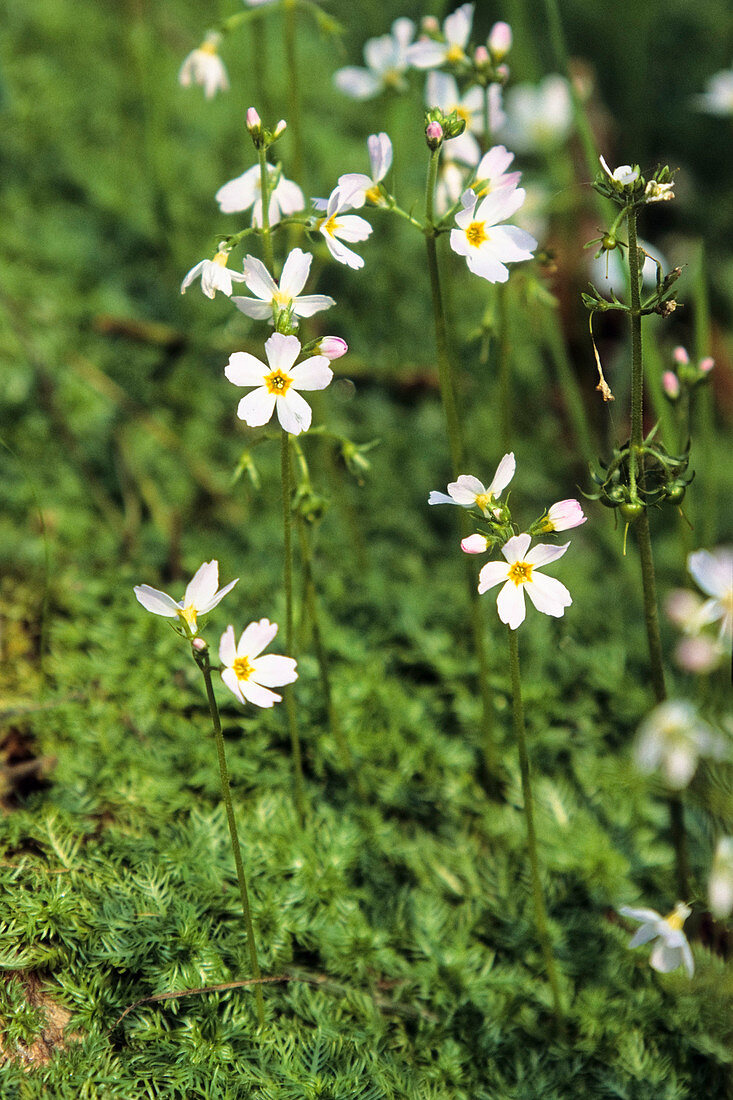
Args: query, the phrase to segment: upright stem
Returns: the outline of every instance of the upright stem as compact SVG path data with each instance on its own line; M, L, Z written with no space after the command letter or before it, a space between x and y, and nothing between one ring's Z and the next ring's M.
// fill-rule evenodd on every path
M299 80L296 49L297 34L296 19L296 12L297 0L285 0L284 12L286 61L288 74L289 112L288 121L293 134L294 153L293 160L294 177L303 185L304 157L302 128L300 110Z
M641 448L643 444L643 372L641 324L640 277L636 224L636 210L629 208L627 215L631 307L629 313L631 328L632 371L631 382L631 424L629 458L629 470L631 497L633 502L637 495L637 474L643 473Z
M527 832L536 925L544 956L548 979L551 987L556 1017L559 1023L562 1018L562 1009L557 971L548 929L546 908L540 873L534 819L534 807L522 701L517 632L508 627L510 668L511 672L514 732L517 740Z
M261 196L262 204L262 236L265 264L270 272L274 274L274 259L269 220L269 201L270 197L269 184L269 174L265 147L260 145L257 149L260 171Z
M284 579L286 603L286 646L288 654L292 655L294 647L293 612L292 528L292 512L291 508L292 488L289 435L283 428L281 434L281 469L284 543ZM302 757L294 696L290 685L286 685L283 690L288 719L294 770L294 798L297 812L302 824L305 816L305 806L302 764Z
M208 649L201 654L195 653L196 662L203 674L215 737L218 757L223 800L225 805L243 912L247 933L250 961L253 977L259 980L261 975L257 954L247 887L230 790L230 783L219 712L213 689ZM261 984L255 984L255 993L258 1019L260 1026L264 1026L264 1004Z

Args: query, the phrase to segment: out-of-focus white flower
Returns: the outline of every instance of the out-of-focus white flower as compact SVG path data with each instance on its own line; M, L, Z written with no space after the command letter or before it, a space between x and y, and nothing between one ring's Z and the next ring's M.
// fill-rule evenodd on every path
M230 382L241 387L258 387L240 400L236 415L251 427L264 425L269 422L276 407L279 421L283 429L294 436L310 428L312 413L310 407L297 390L325 390L334 375L325 356L313 356L294 366L302 347L297 337L276 332L269 337L265 344L268 366L247 352L232 353L224 374Z
M680 640L675 649L674 654L676 663L684 670L696 675L707 674L719 666L725 656L725 650L718 639L705 634L701 634L696 636L686 637Z
M445 159L440 162L435 194L435 209L440 216L444 215L449 209L457 203L466 188L466 184L470 169L450 159Z
M725 755L725 742L698 714L696 709L690 702L679 700L668 700L655 707L640 726L634 749L634 759L639 770L645 773L660 772L668 786L673 790L680 790L688 785L694 774L700 757L721 758Z
M429 505L444 504L457 505L466 508L477 507L486 517L493 517L497 499L513 478L516 466L514 453L504 455L489 486L485 487L477 478L471 475L460 475L456 481L448 484L448 494L431 490L428 501Z
M271 654L261 656L262 651L275 637L279 626L265 619L249 624L242 634L237 645L233 626L229 625L221 637L219 649L219 658L224 667L221 673L222 680L242 704L249 702L263 708L270 708L283 697L268 689L294 682L297 678L296 661L289 657Z
M700 550L689 555L687 565L690 573L703 592L710 597L705 606L709 622L720 621L720 637L726 639L730 644L733 633L733 548L721 547L711 552Z
M203 86L206 99L212 98L219 90L226 91L229 87L226 69L218 53L218 48L221 42L221 35L217 33L209 33L203 43L186 57L179 72L179 84L185 87L195 84Z
M406 52L414 34L415 24L408 18L399 18L392 25L390 34L368 40L363 48L367 68L350 66L338 70L334 76L335 85L342 92L356 99L363 100L371 98L389 88L400 92L408 86L404 76L408 66Z
M585 523L587 519L578 500L574 499L567 499L551 505L542 523L541 532L546 533L557 531L561 531L574 528Z
M351 243L362 241L368 238L372 231L371 226L363 217L347 213L352 209L352 194L350 190L345 191L338 185L332 192L325 205L325 216L316 221L315 227L324 237L326 244L334 259L354 269L359 269L364 266L363 258L345 246L344 241ZM324 200L314 200L317 210Z
M733 115L733 68L721 71L711 76L707 82L705 93L694 97L693 101L699 110L718 116Z
M498 225L518 210L524 201L525 193L522 188L506 188L489 194L480 202L473 191L469 190L462 197L463 209L457 213L455 218L458 228L451 230L450 245L454 252L465 257L469 270L492 283L506 282L510 274L506 264L531 259L533 250L537 245L536 238L514 225Z
M613 182L625 187L635 183L640 174L639 168L627 164L622 165L611 171L602 154L599 158L600 163L604 171Z
M694 973L694 961L688 941L682 929L685 921L692 911L685 903L678 902L674 909L667 917L662 917L656 910L643 908L638 909L624 906L619 909L619 913L641 923L628 945L632 948L656 940L651 951L650 966L658 972L666 973L676 969L683 964L690 978Z
M181 285L182 295L195 279L200 278L202 291L208 298L213 299L217 290L228 296L232 295L233 281L244 281L244 275L232 271L227 267L228 253L221 249L215 256L213 260L202 260L191 269L184 278Z
M483 134L483 111L484 93L482 88L473 85L461 98L455 77L447 73L432 70L427 76L425 102L428 108L439 108L446 116L454 111L465 121L466 127L463 133L451 139L449 145L451 158L470 164L476 164L480 156L480 146L474 134Z
M218 560L212 560L201 565L186 588L183 601L176 602L169 595L146 584L135 586L134 590L136 597L144 608L154 614L169 618L179 618L185 623L191 636L197 633L197 616L210 612L237 583L238 578L218 591Z
M482 157L477 166L475 179L471 185L471 189L478 199L483 199L486 195L505 189L516 189L521 177L521 171L510 172L505 171L514 159L514 154L509 152L504 145L497 145L492 148Z
M521 534L509 539L501 549L506 562L490 561L484 565L479 574L478 592L482 594L498 584L504 582L497 599L497 608L500 620L515 631L524 620L526 613L524 594L525 588L536 610L554 617L562 617L566 608L573 603L568 589L556 578L548 577L538 571L540 566L546 565L562 556L570 544L555 546L547 544L536 544L530 551L531 535Z
M609 294L614 289L620 293L625 285L626 273L625 266L618 249L601 254L597 259L589 250L589 278L601 294ZM667 260L658 249L645 240L639 239L637 244L646 253L641 273L643 286L650 288L656 286L657 274L656 259L664 270L668 270Z
M344 194L349 194L349 205L353 208L360 208L368 201L375 205L385 205L379 185L391 167L393 153L391 141L385 132L369 135L367 144L371 168L371 177L361 173L347 173L339 177L338 185Z
M511 26L507 22L499 21L493 25L487 39L487 43L488 49L494 62L501 62L511 49L513 39Z
M253 208L252 219L252 226L262 226L261 172L259 164L251 167L240 176L224 184L216 193L216 199L223 213L234 213ZM305 199L299 186L281 175L270 192L269 207L269 225L273 226L279 222L283 216L287 216L305 208ZM277 174L275 166L267 164L269 182L272 183Z
M524 84L516 85L505 94L504 104L506 115L506 125L500 132L507 145L519 153L547 152L563 144L569 135L572 124L572 102L568 82L558 74L550 74L538 85Z
M714 916L720 919L726 919L733 911L733 837L725 836L720 839L717 846L708 885L708 893L710 908Z
M443 42L427 37L421 38L407 50L408 63L418 69L426 69L435 68L445 64L456 64L466 60L466 50L471 32L474 4L466 2L443 21Z
M263 263L251 254L245 257L243 278L249 290L256 295L255 299L243 296L234 296L231 301L247 316L259 320L269 320L273 325L275 315L283 310L297 317L308 317L335 304L335 300L325 295L299 295L308 278L313 255L296 248L290 252L283 267L279 285L272 277Z
M682 589L676 589L666 598L665 609L668 617L686 636L677 644L674 655L677 664L686 671L696 674L706 674L718 666L725 655L725 649L720 638L703 633L705 627L716 621L718 617L716 601L703 599L695 593Z

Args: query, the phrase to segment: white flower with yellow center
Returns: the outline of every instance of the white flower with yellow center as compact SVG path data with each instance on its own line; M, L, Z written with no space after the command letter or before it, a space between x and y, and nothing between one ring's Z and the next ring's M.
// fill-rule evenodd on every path
M700 717L694 705L686 700L668 700L655 707L640 726L634 749L634 759L639 770L645 773L661 772L667 786L673 790L681 790L689 784L695 772L700 757L720 759L725 755L725 745L722 738Z
M488 519L493 517L497 499L513 478L517 466L513 452L503 457L489 486L485 487L477 478L471 475L460 475L456 481L447 485L448 494L431 490L428 501L429 505L446 504L457 505L466 508L477 507Z
M263 708L270 708L276 703L281 701L282 697L269 689L294 682L297 678L296 661L289 657L270 654L261 656L262 651L275 637L279 626L265 619L248 624L237 645L233 626L229 625L220 640L219 657L224 668L221 673L222 680L242 704L249 702Z
M255 257L248 255L244 258L244 280L248 288L257 297L234 296L231 301L247 316L259 320L269 320L273 325L275 314L281 311L291 312L294 317L309 318L319 311L335 305L334 299L325 295L300 295L308 277L313 256L297 248L290 252L284 264L279 284L274 280L263 263Z
M227 267L228 253L223 250L219 250L212 260L205 259L201 261L190 270L184 278L181 285L181 293L184 294L187 288L196 278L200 278L202 291L208 298L213 299L217 290L230 297L233 289L232 281L244 281L244 275L232 271Z
M443 21L443 42L429 37L422 37L407 50L408 63L418 69L431 69L447 64L457 64L467 60L466 49L471 34L474 3L465 3Z
M325 356L313 356L294 366L302 347L296 336L273 333L265 343L268 366L249 353L238 352L231 355L225 373L228 380L237 386L258 387L241 399L236 415L251 427L260 426L269 422L276 407L279 421L283 429L294 436L310 428L312 413L310 407L297 390L320 390L327 387L334 375Z
M506 123L501 132L501 136L508 146L520 154L542 152L548 152L564 144L570 133L573 119L572 101L568 82L559 74L550 74L538 85L520 84L510 88L505 97Z
M636 182L640 175L640 171L638 167L633 167L627 164L621 165L612 171L609 167L604 157L602 155L598 158L604 171L611 181L623 187L629 186Z
M497 599L497 608L500 620L516 631L526 616L524 593L525 589L537 610L552 617L562 617L566 608L572 604L570 593L560 581L539 572L539 568L561 557L570 545L555 546L547 544L537 544L530 550L531 536L527 533L511 537L501 549L506 562L491 561L485 564L479 574L478 592L482 594L498 584L504 582Z
M674 909L667 917L662 917L656 910L643 908L638 909L624 906L619 909L619 913L641 923L628 945L632 948L656 940L650 955L650 966L658 972L666 973L676 969L683 964L690 979L694 974L694 962L691 950L683 929L684 923L692 911L685 903L678 902Z
M347 213L352 207L352 195L358 195L359 187L343 189L338 185L332 192L325 205L325 216L316 220L314 228L321 233L331 254L337 261L357 270L364 266L364 259L348 247L342 242L352 243L366 240L372 232L372 227L363 217ZM322 207L323 200L315 200L316 208Z
M348 66L338 70L334 76L334 83L341 92L359 100L369 99L388 89L403 91L407 86L404 74L408 67L406 51L414 35L415 25L409 18L399 18L392 24L391 33L367 40L363 52L367 67Z
M192 635L198 633L197 617L211 611L237 583L238 578L231 582L222 589L218 591L218 561L212 560L201 565L186 588L183 600L178 602L164 592L155 589L146 584L136 586L134 590L136 597L142 606L153 614L182 620Z
M353 208L360 208L368 201L374 205L384 205L385 201L379 185L386 175L391 165L393 153L391 141L385 132L369 135L367 142L372 176L358 173L348 173L339 177L338 186L344 194L349 194L349 205Z
M253 166L241 175L223 185L216 193L215 197L223 213L236 213L244 211L252 207L252 225L258 227L262 225L261 171L258 164ZM304 209L306 201L299 186L281 175L270 191L269 206L269 226L277 224L283 217ZM278 172L275 166L268 164L267 169L270 184L274 181Z
M218 48L221 42L221 36L217 33L210 33L198 48L192 51L185 59L180 69L178 78L180 85L187 87L193 84L203 86L206 99L212 98L218 90L226 91L229 87L226 69L218 53Z
M525 189L507 187L488 194L481 202L472 190L466 191L462 197L463 209L456 214L455 220L458 227L450 231L450 245L454 252L465 257L469 270L492 283L502 283L508 280L509 272L506 264L531 259L538 242L530 234L516 226L499 224L518 210L524 201Z
M705 604L703 613L709 623L720 620L720 637L730 641L733 634L733 549L726 547L722 547L710 552L701 550L688 555L688 569L698 585L710 598Z

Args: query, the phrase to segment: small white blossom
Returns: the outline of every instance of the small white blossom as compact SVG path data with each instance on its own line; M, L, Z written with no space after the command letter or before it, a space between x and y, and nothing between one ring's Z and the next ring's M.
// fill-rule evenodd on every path
M213 260L202 260L191 269L184 278L181 285L181 294L185 293L188 286L198 278L200 278L202 291L208 298L213 299L217 290L228 296L232 295L233 281L244 281L244 275L232 271L227 267L228 255L226 251L220 250L215 256Z
M326 244L334 259L354 269L359 269L364 266L363 258L345 246L344 241L351 243L362 241L368 238L372 231L371 226L363 217L347 213L352 209L352 192L337 186L332 192L325 204L325 216L316 221L315 227L324 237ZM317 209L322 206L324 200L314 200ZM358 187L354 193L358 195Z
M385 132L369 135L367 143L371 169L371 177L361 173L348 173L339 177L338 186L343 194L349 194L349 204L352 209L361 208L368 201L374 205L384 205L380 184L388 172L392 162L393 151L390 139Z
M661 201L668 201L674 199L674 182L661 183L654 180L650 180L646 184L644 193L647 204Z
M682 929L685 921L691 912L690 908L679 901L673 911L666 917L662 917L656 910L643 908L638 909L624 906L619 909L619 913L641 923L629 944L630 949L654 940L650 958L650 966L658 972L666 973L674 970L683 964L690 979L694 973L694 961L688 941Z
M726 70L720 71L709 78L706 92L694 98L694 102L700 111L719 116L733 115L733 68Z
M720 637L726 639L730 643L733 632L733 548L722 547L711 552L700 550L689 555L687 564L690 572L696 582L703 592L710 597L705 606L705 613L709 616L708 621L713 622L720 620Z
M221 637L219 649L219 659L224 667L221 673L222 680L242 704L249 702L263 708L270 708L276 703L281 701L283 697L268 689L294 682L297 678L296 661L289 657L271 654L261 656L262 651L275 637L279 626L265 619L248 624L237 645L233 626L229 625Z
M570 593L560 581L539 572L539 567L550 563L563 555L570 544L555 546L547 544L536 544L530 551L531 535L521 534L509 539L501 549L506 562L492 561L485 564L479 574L478 592L482 594L498 584L504 582L497 599L497 608L500 620L515 631L524 620L526 613L524 595L525 588L536 610L554 617L562 617L566 608L572 604Z
M356 99L361 100L372 98L388 88L402 92L407 86L404 74L408 67L406 51L414 35L415 25L409 18L399 18L392 25L391 34L368 40L363 48L367 68L348 66L337 71L334 76L335 85L342 92Z
M516 85L507 92L505 98L506 124L500 133L507 145L519 153L548 152L564 144L569 135L572 124L572 102L568 82L558 74L550 74L538 85L522 84Z
M668 787L679 791L688 785L694 774L700 757L722 758L725 751L724 743L711 727L699 717L696 709L690 702L679 700L668 700L655 707L640 726L634 749L634 759L639 770L645 773L661 772Z
M283 429L293 435L297 435L311 427L312 409L298 392L325 389L334 375L325 356L313 356L294 366L302 347L297 337L276 332L271 335L265 344L268 366L249 353L238 352L231 355L224 373L228 380L239 387L258 387L240 400L236 415L251 427L260 426L269 422L276 408L279 421Z
M248 288L257 297L234 296L231 301L247 316L259 320L269 320L273 325L275 313L286 310L296 317L305 318L313 316L316 312L329 308L335 304L334 298L324 295L299 295L308 278L313 255L296 248L290 252L284 264L279 284L274 280L263 263L251 254L245 257L243 278Z
M448 484L448 494L431 490L428 501L429 505L444 504L458 505L465 508L478 508L486 517L492 517L498 498L513 478L516 467L515 455L511 452L503 457L489 486L485 487L477 478L471 475L460 475L456 481Z
M197 616L205 614L212 610L237 583L238 578L231 582L222 589L218 591L218 561L212 560L201 565L187 586L183 600L178 602L164 592L155 589L146 584L135 586L134 590L136 597L143 607L154 614L169 618L180 618L187 626L191 634L197 634Z
M725 836L720 839L717 846L708 885L708 894L711 912L719 919L726 919L733 911L733 836Z
M470 189L462 197L463 210L458 212L455 219L458 228L451 230L450 245L454 252L465 257L469 270L492 283L506 282L510 274L506 264L531 259L538 242L530 234L516 226L499 224L518 210L525 198L525 191L521 188L505 188L487 195L481 202Z
M180 69L178 79L181 86L188 87L193 83L202 86L207 99L212 98L218 90L226 91L229 87L226 69L218 53L218 48L221 42L221 35L213 33L207 36L203 43L186 57Z
M216 193L216 199L222 213L235 213L244 211L252 207L252 226L262 227L261 167L257 164L251 167L240 176L224 184ZM281 176L270 192L268 212L270 226L277 224L283 217L304 209L305 201L302 191L295 183ZM270 184L278 173L275 166L268 164L267 169Z
M439 41L429 37L422 37L407 50L408 63L418 69L431 69L446 64L455 64L467 60L466 50L471 33L474 3L465 3L443 21L443 40Z
M611 171L602 154L599 158L601 166L610 179L623 187L629 186L637 181L640 175L640 171L638 167L633 167L627 164L622 165Z

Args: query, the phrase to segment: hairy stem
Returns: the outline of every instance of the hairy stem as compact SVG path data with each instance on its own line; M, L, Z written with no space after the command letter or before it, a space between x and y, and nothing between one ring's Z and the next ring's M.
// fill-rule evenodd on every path
M270 199L269 184L269 174L265 148L263 144L257 148L260 171L262 210L262 239L265 264L269 271L274 274L274 258L269 219L269 203Z

